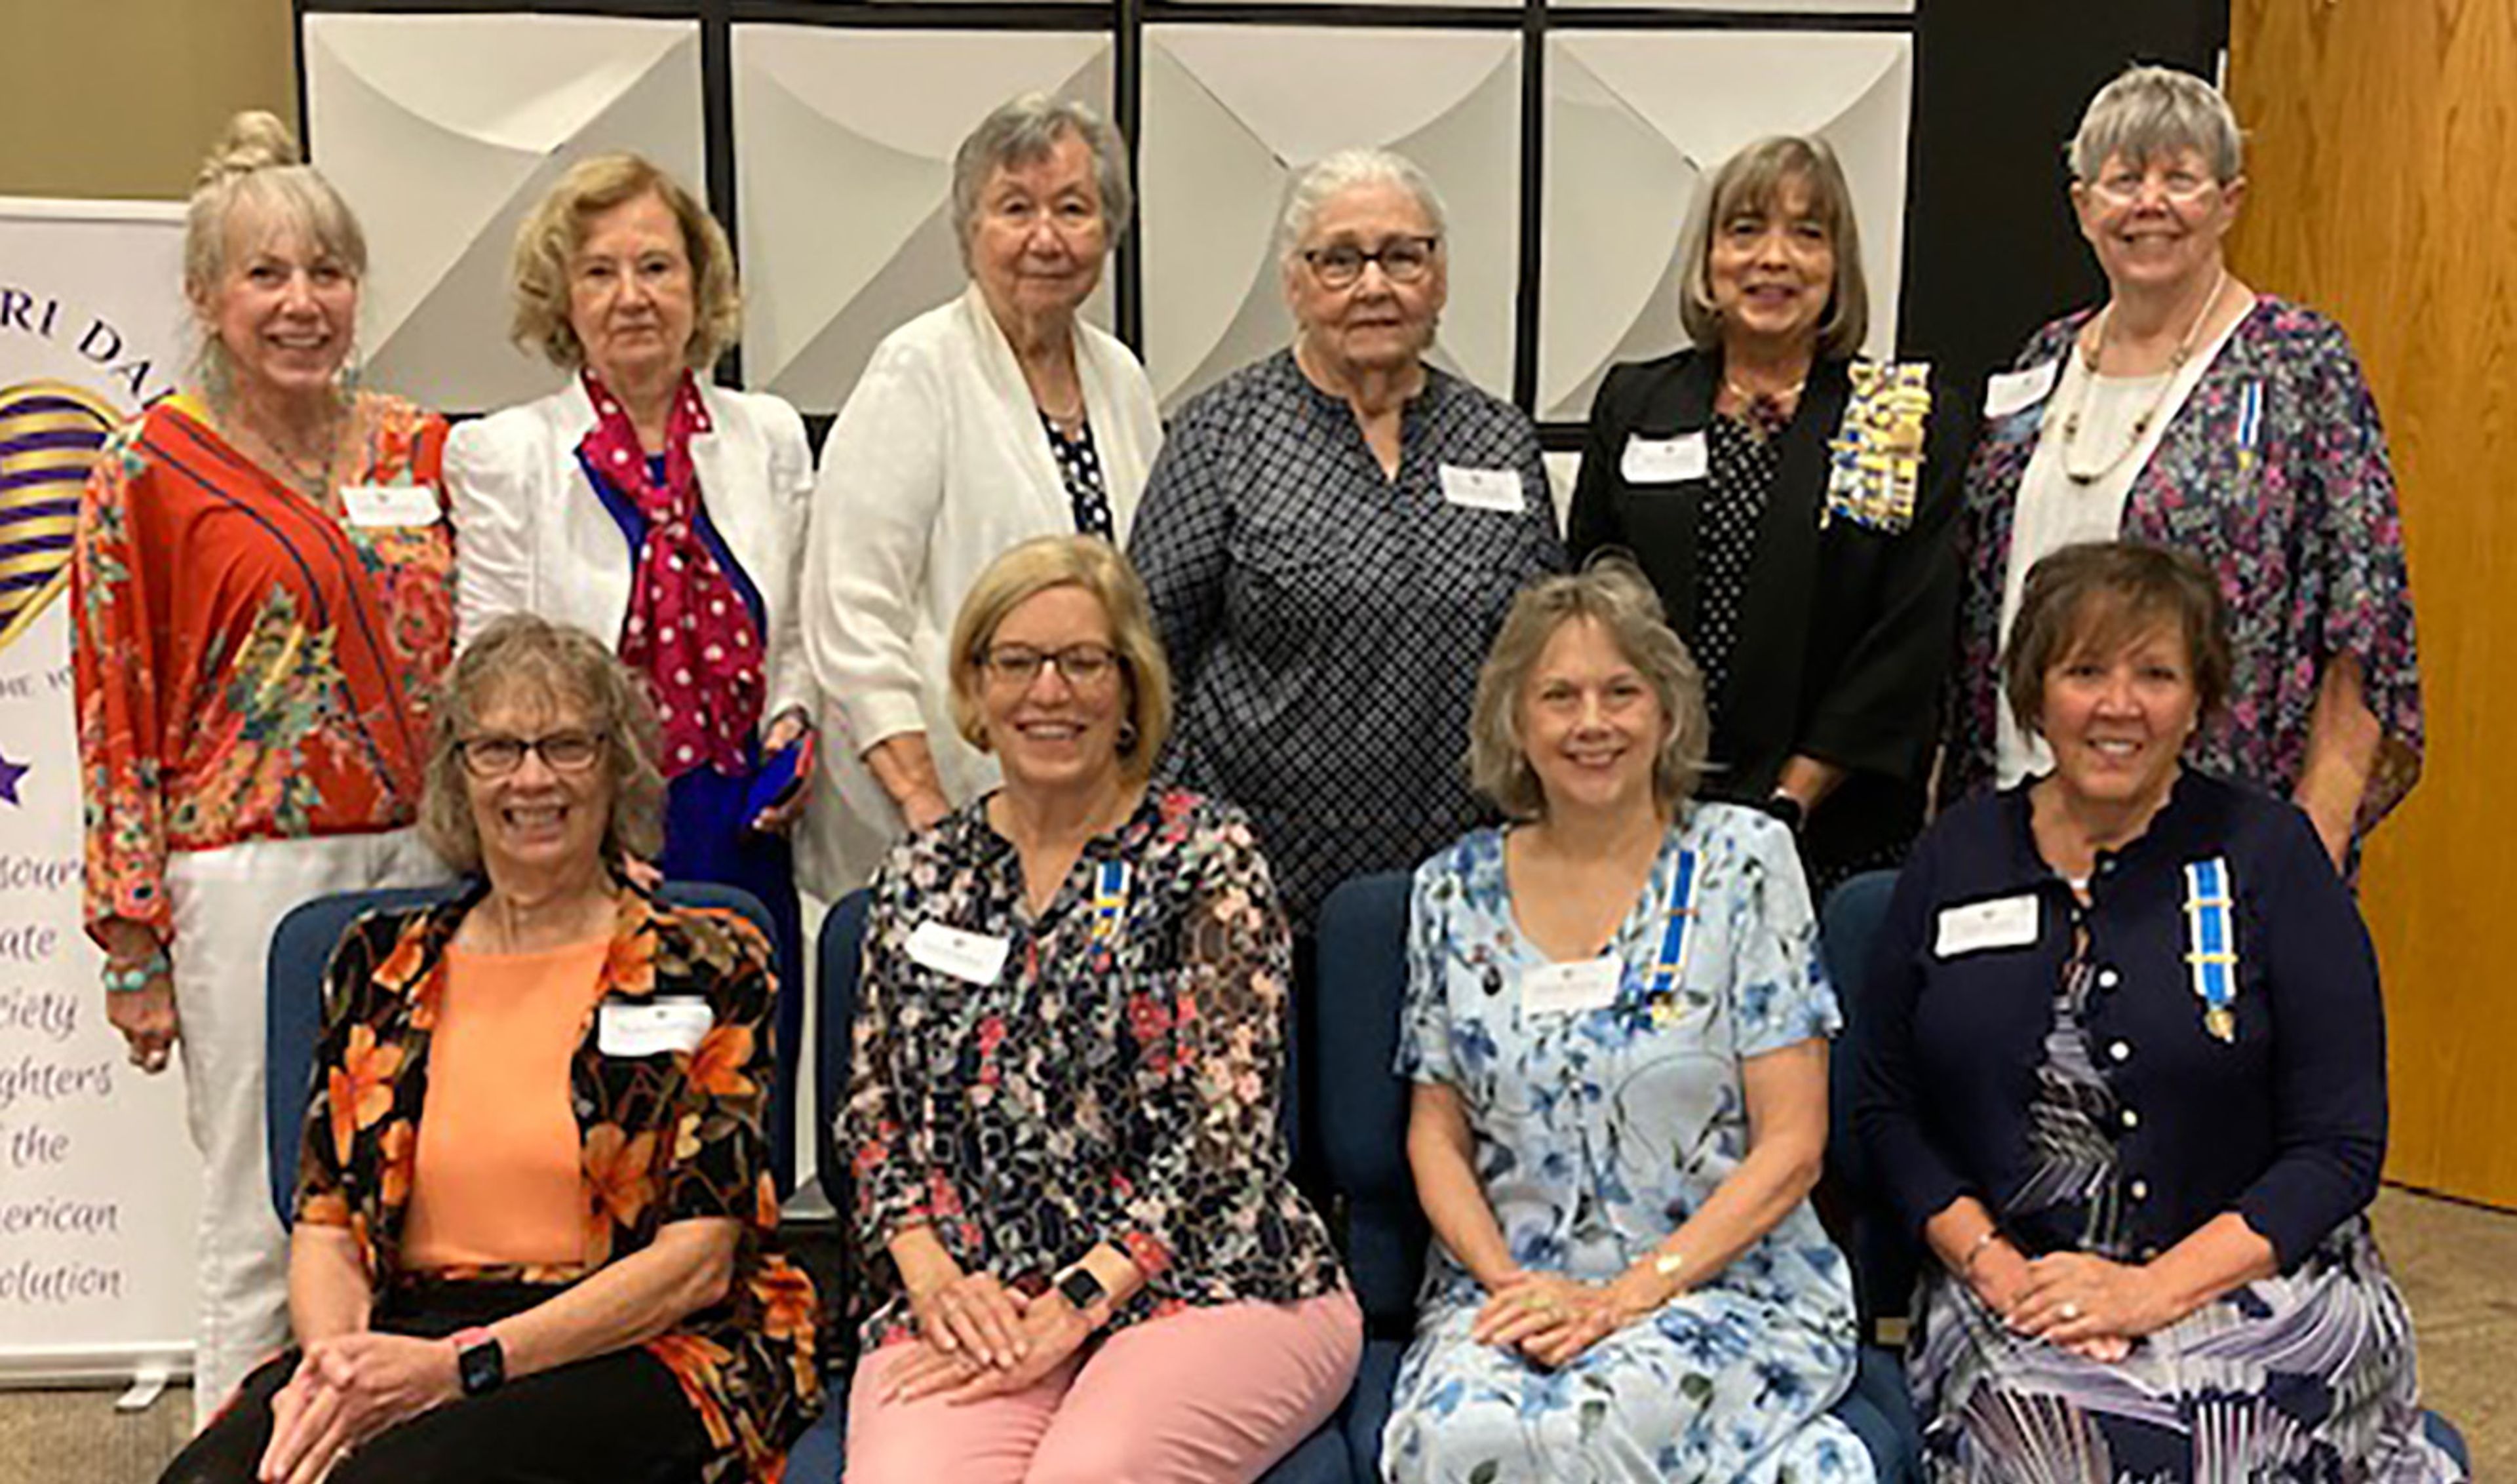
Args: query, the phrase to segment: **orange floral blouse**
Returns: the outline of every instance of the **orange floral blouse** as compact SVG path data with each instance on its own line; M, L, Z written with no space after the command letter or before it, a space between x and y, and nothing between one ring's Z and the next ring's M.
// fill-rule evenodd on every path
M591 1016L571 1069L572 1099L580 1127L586 1255L580 1263L429 1271L426 1278L567 1285L650 1245L667 1222L727 1217L743 1227L728 1297L643 1345L673 1373L713 1447L704 1480L776 1484L788 1451L822 1406L815 1286L778 1248L779 1209L761 1123L775 1065L771 1040L772 950L749 922L731 912L670 908L624 890L603 977L603 999L643 1003L669 996L704 998L715 1022L695 1050L629 1057L600 1052ZM297 1218L350 1230L377 1293L416 1276L400 1259L426 1087L429 1043L446 980L445 948L486 888L478 886L451 903L416 912L368 914L353 926L333 958L298 1172Z
M365 497L365 521L324 510L276 480L213 430L203 405L187 396L163 400L121 430L97 458L81 505L72 566L73 663L86 812L86 922L121 917L171 935L162 872L169 851L213 849L251 839L335 835L400 827L414 819L428 742L430 695L452 657L452 537L441 487L445 421L405 402L371 394L361 398L362 454L340 482L363 492L404 486L403 499Z

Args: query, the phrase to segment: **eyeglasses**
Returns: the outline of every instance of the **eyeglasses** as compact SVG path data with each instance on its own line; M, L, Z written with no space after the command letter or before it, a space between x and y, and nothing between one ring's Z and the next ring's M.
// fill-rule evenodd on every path
M2156 181L2164 197L2175 204L2190 205L2199 201L2221 183L2209 176L2187 170L2171 170L2157 175L2121 168L2088 183L2088 190L2111 205L2121 206L2138 203L2151 182Z
M1322 287L1344 288L1359 281L1367 265L1378 264L1388 281L1401 284L1417 282L1429 272L1439 238L1429 235L1411 235L1390 239L1372 252L1351 243L1338 243L1303 250L1301 255Z
M1011 691L1028 690L1045 667L1051 667L1069 685L1079 690L1089 690L1110 681L1123 661L1107 645L1085 642L1050 651L1014 643L991 647L979 658L991 682Z
M537 754L552 773L578 774L591 768L599 760L607 735L599 732L562 731L532 740L494 734L465 739L456 744L457 755L467 772L476 779L496 779L515 773L528 754Z

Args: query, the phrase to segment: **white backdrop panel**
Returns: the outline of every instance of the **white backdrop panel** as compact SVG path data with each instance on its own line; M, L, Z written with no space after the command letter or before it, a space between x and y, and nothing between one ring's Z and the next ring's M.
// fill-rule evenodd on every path
M744 368L748 385L780 393L806 411L831 412L840 406L879 341L902 322L960 292L966 281L950 222L952 157L963 138L994 106L1020 93L1044 89L1082 99L1109 116L1112 41L1102 33L831 29L811 26L744 25L734 32L735 110L747 318ZM1105 328L1112 322L1113 298L1108 275L1084 313Z
M582 156L617 149L641 151L704 195L699 28L693 21L524 15L439 16L318 14L303 28L310 138L316 161L356 209L369 238L372 263L362 309L367 376L377 384L436 406L466 411L492 408L541 394L557 381L553 369L509 344L509 264L515 228L562 172Z
M1764 13L1782 15L1836 16L1913 15L1916 0L1650 0L1653 8L1685 12ZM1606 8L1631 8L1636 0L1550 0L1550 10L1568 11Z
M1516 33L1406 29L1159 25L1146 27L1142 142L1145 351L1147 368L1166 410L1291 338L1271 233L1292 171L1344 147L1370 145L1393 148L1427 169L1449 211L1450 296L1434 360L1500 396L1511 391L1518 234L1519 39Z
M1688 30L1657 32L1557 32L1550 37L1538 413L1542 420L1582 420L1600 381L1613 363L1665 354L1685 342L1678 315L1676 238L1698 185L1736 148L1773 133L1814 134L1834 147L1852 187L1871 302L1870 354L1892 352L1901 273L1912 73L1912 38L1902 34Z

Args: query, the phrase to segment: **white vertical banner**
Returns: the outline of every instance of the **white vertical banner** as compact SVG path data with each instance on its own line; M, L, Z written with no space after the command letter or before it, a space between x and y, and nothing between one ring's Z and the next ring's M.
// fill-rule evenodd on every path
M180 281L183 207L158 203L45 201L0 197L0 1382L130 1377L135 1371L187 1369L195 1316L193 1247L199 1167L185 1129L179 1071L147 1078L132 1066L105 1012L99 956L81 930L81 797L71 687L67 566L71 525L86 467L111 426L173 388L188 348Z

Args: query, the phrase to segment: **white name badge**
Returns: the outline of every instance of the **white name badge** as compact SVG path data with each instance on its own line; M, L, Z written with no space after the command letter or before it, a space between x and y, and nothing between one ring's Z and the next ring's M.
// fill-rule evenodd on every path
M684 996L673 996L645 1001L606 1000L598 1009L598 1049L607 1056L633 1058L670 1052L688 1053L697 1049L714 1023L714 1013L705 999Z
M1615 1001L1623 965L1611 955L1592 959L1549 964L1529 970L1520 977L1520 992L1523 1011L1533 1014L1577 1013L1608 1006Z
M1472 468L1443 464L1438 470L1443 496L1450 503L1468 508L1516 515L1526 508L1522 478L1516 470Z
M2061 364L2059 359L2026 370L1993 374L1987 380L1984 398L1984 416L1993 419L2003 418L2040 403L2053 392L2058 380Z
M1631 435L1620 458L1620 475L1628 484L1666 484L1704 479L1710 464L1705 433L1697 431L1667 439L1654 440Z
M1944 959L1978 952L2033 945L2039 936L2038 899L2032 895L2023 895L1944 909L1939 914L1935 954Z
M351 525L364 529L424 527L436 524L442 515L437 492L425 485L403 486L345 486L339 490L343 505Z
M977 985L993 984L1002 972L1010 945L1008 939L964 931L937 921L920 922L906 947L911 958L922 966Z

